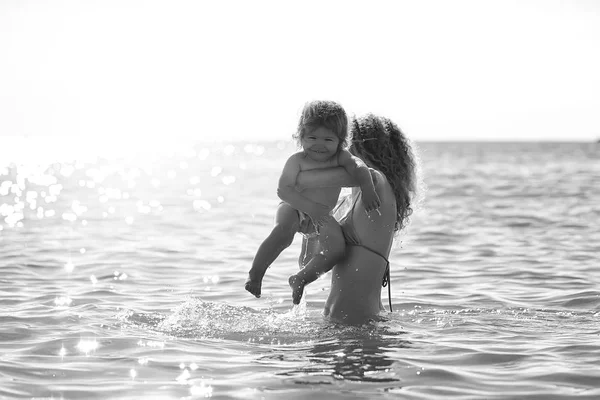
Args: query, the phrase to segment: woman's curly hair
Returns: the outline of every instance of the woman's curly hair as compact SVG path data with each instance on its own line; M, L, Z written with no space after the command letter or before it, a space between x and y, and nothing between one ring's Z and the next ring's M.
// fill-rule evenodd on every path
M395 194L397 213L395 229L397 233L407 225L409 216L413 213L412 201L416 195L418 185L417 180L417 174L418 162L409 139L404 135L398 126L389 119L371 114L368 114L359 118L353 118L350 128L352 137L350 151L354 155L361 158L369 167L379 170L385 175Z

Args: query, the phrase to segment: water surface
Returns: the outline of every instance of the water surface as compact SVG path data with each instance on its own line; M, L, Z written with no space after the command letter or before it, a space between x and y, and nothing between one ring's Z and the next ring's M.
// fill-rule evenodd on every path
M274 194L279 171L293 147L289 142L187 144L120 148L45 142L31 138L3 146L0 169L0 398L73 399L321 398L496 399L600 398L600 201L600 145L581 143L424 143L419 145L427 193L406 234L400 237L391 254L394 313L384 312L382 322L360 327L339 326L324 320L321 313L329 287L329 275L309 286L305 304L293 309L286 277L297 269L300 239L281 255L265 277L262 299L255 299L242 289L245 277L259 242L268 234L278 200Z

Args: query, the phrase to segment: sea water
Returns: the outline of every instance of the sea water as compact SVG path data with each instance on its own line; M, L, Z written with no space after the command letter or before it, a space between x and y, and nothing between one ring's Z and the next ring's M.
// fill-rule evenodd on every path
M399 236L390 256L393 312L385 311L381 322L360 326L341 326L323 319L322 311L329 288L330 274L307 287L306 301L293 309L287 277L298 269L299 237L276 261L265 276L262 298L256 299L242 288L256 249L269 232L277 204L276 185L284 161L296 148L289 142L178 143L120 143L28 138L4 141L0 154L0 398L13 399L318 399L505 399L600 398L600 145L591 143L419 143L423 179L428 188L405 234Z

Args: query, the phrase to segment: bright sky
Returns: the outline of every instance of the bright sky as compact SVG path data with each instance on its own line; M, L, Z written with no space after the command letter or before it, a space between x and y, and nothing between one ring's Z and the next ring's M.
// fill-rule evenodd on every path
M120 139L196 137L200 139L290 139L303 103L314 98L340 101L350 114L371 111L392 117L414 140L595 140L600 136L600 2L592 0L400 1L301 0L297 1L56 0L1 0L0 5L0 135L105 137L111 140Z

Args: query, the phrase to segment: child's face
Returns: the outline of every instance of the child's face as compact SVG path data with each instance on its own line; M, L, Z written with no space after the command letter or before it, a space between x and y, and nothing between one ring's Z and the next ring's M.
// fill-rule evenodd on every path
M324 127L318 127L312 131L305 133L301 139L301 144L306 154L312 159L316 161L326 161L337 153L339 144L339 139L333 131Z

